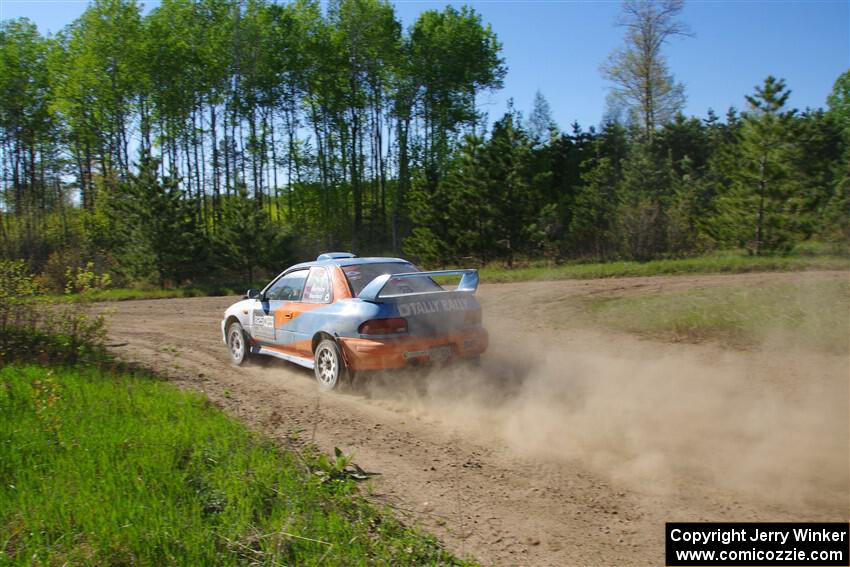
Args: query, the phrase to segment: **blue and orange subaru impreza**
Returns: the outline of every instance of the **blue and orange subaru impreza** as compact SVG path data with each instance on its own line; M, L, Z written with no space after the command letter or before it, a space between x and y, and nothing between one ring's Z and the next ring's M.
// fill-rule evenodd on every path
M459 359L477 359L488 347L488 333L482 326L481 307L474 295L478 285L477 269L422 272L406 260L395 258L359 258L349 253L327 253L319 256L316 261L297 264L284 271L262 290L249 290L244 299L226 310L221 325L223 337L234 363L241 364L252 355L270 355L312 369L321 388L331 390L358 371L393 369L411 365L448 362ZM455 289L446 289L434 280L443 276L461 277Z

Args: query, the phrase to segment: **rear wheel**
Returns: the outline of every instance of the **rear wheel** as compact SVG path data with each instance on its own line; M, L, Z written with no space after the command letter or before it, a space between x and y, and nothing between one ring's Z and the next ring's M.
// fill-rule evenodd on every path
M315 349L314 358L314 374L321 390L332 390L338 388L349 376L341 351L337 343L329 338L321 341Z
M242 365L250 356L250 352L247 339L241 324L237 322L233 322L227 329L227 343L228 349L232 362L237 365Z

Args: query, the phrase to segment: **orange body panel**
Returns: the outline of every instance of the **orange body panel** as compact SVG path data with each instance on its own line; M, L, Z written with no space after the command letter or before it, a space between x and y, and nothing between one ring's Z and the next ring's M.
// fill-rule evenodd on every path
M266 344L261 345L265 349L275 351L286 354L296 356L301 356L308 359L313 359L312 348L312 340L305 340L303 341L298 341L284 345Z
M276 328L282 327L303 313L327 306L327 304L319 303L305 303L292 301L287 303L274 311L275 323Z
M330 270L334 298L334 302L343 299L349 299L353 297L348 283L343 272L339 267Z
M428 362L430 358L428 354L429 349L444 346L452 346L452 358L462 358L478 356L486 350L489 340L487 331L482 328L476 329L447 336L389 338L378 340L358 338L340 338L343 348L343 353L349 367L354 370L375 370L399 368L413 362Z

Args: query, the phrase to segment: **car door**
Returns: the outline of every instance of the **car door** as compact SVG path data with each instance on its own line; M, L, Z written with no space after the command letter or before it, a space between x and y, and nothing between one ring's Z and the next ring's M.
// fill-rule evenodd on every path
M294 302L300 301L304 286L308 273L307 269L286 272L265 289L262 300L257 301L252 312L251 334L256 340L267 346L273 346L277 349L294 355L293 343L294 336L288 326L291 316L287 306Z
M315 311L323 306L332 303L333 297L330 275L326 267L317 266L310 269L300 300L289 302L280 308L281 317L288 322L286 328L291 334L291 345L297 355L304 356L312 356L312 337L320 327L323 321L322 315Z

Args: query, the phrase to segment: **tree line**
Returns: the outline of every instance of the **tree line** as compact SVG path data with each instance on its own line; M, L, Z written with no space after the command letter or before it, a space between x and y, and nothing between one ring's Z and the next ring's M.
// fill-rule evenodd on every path
M769 77L747 100L745 111L700 119L681 115L685 92L667 70L662 48L672 38L690 33L677 21L681 0L623 3L624 44L601 68L613 85L607 117L600 128L560 130L540 93L527 120L513 107L490 126L475 101L482 92L500 88L507 70L496 33L469 7L425 11L405 30L390 3L382 0L331 0L324 11L317 0L280 4L267 0L166 0L145 15L136 0L95 0L78 19L55 36L45 37L27 19L0 21L0 256L21 259L48 278L92 261L124 283L153 282L163 285L227 278L249 279L320 250L352 249L362 253L408 253L430 264L502 261L541 257L553 260L635 258L693 254L719 247L745 247L755 254L787 250L796 242L811 238L846 243L848 236L848 74L840 76L826 110L787 110L788 91L783 81Z
M157 242L128 242L127 237L152 230L127 225L158 214L137 197L150 183L167 204L176 231L189 230L196 241L238 248L269 233L290 235L303 249L398 249L410 222L404 203L414 171L438 180L456 137L482 119L474 103L479 92L499 87L505 72L497 37L470 7L425 11L409 29L404 31L390 3L379 0L333 0L323 12L317 0L300 0L284 5L265 0L165 0L145 16L136 0L95 0L78 19L55 37L43 37L27 19L3 22L0 31L0 122L4 215L0 233L4 256L25 257L35 267L44 266L57 251L82 249L111 263L130 277L146 271L159 254L180 255L174 248L159 252ZM196 273L202 268L196 244L181 255ZM184 276L159 265L160 278L174 280ZM256 224L260 232L236 233L247 224ZM141 264L139 247L147 244L147 258Z
M647 136L643 126L608 122L598 131L574 124L571 132L539 128L539 117L548 115L546 102L540 95L528 121L514 110L496 122L487 138L467 135L435 190L414 184L411 199L415 218L422 219L406 242L407 250L433 263L504 260L510 265L516 258L541 257L603 261L622 259L644 260L700 254L720 249L741 249L753 255L790 252L795 245L813 239L837 253L846 253L850 235L850 139L847 91L850 72L837 81L836 94L844 88L843 102L829 108L799 112L786 108L789 92L783 81L770 76L748 98L745 112L730 109L723 120L711 111L704 118L677 116Z

